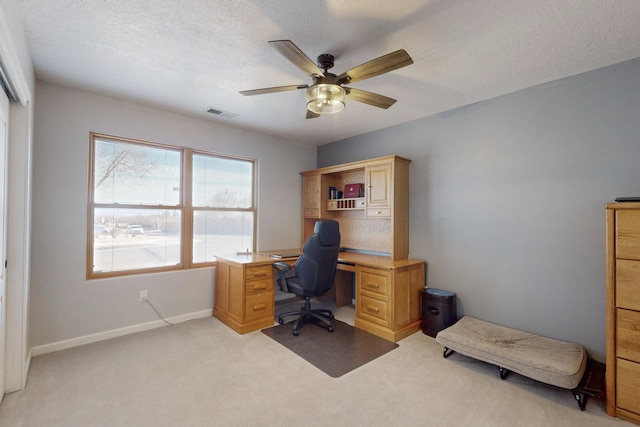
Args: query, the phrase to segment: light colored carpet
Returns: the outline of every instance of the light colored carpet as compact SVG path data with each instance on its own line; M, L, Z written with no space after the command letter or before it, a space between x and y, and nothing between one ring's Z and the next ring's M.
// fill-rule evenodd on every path
M398 348L339 378L330 377L259 331L240 336L214 318L205 318L36 357L32 361L26 390L6 395L0 409L0 426L274 426L517 426L626 426L631 424L605 416L603 401L589 400L586 412L580 411L569 391L541 384L512 373L505 381L500 380L495 367L455 354L446 359L442 358L442 348L430 337L418 332L400 341ZM353 325L353 307L343 307L336 311L336 318Z

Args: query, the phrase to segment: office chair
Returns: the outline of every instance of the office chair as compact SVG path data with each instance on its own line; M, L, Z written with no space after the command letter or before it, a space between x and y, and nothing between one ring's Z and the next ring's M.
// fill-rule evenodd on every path
M293 268L286 263L280 262L275 263L277 282L281 290L304 297L304 307L300 310L281 314L278 319L279 324L283 324L285 317L294 315L298 316L293 325L293 335L298 337L300 327L309 322L321 322L329 332L334 332L330 320L334 318L333 313L327 309L311 309L310 298L322 295L330 289L333 284L340 244L339 222L332 220L320 220L315 223L313 234L308 237L302 249L303 253L296 262Z

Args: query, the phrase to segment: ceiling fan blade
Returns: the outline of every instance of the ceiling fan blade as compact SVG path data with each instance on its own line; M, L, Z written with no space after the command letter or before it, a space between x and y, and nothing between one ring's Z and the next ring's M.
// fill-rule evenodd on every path
M270 44L291 62L307 74L311 76L320 76L324 77L324 74L316 64L310 59L290 40L277 40L273 41L269 41Z
M348 70L337 77L337 84L347 84L366 79L395 70L414 63L412 59L404 49L401 49L377 58Z
M249 90L240 91L239 93L245 96L248 96L264 94L278 92L293 90L302 89L306 89L309 85L304 84L302 85L293 85L264 88L259 89Z
M358 89L345 87L346 96L350 99L384 109L386 109L393 105L396 101L396 100L385 96L370 92Z
M320 115L313 112L307 109L306 118L306 119L310 119L320 117Z

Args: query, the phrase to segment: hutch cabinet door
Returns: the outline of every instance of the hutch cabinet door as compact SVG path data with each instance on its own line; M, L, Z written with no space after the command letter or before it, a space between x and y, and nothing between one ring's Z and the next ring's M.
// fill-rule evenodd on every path
M320 218L321 205L322 201L321 188L321 175L305 175L303 178L303 216L309 218Z
M390 207L391 195L391 183L392 165L390 163L366 167L366 193L367 207Z

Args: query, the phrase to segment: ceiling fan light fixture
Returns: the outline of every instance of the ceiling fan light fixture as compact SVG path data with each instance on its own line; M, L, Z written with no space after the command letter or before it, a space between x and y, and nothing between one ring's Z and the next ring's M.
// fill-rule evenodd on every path
M306 91L307 105L308 110L317 114L332 114L337 113L343 110L345 106L345 91L341 86L334 84L320 83L309 87Z

